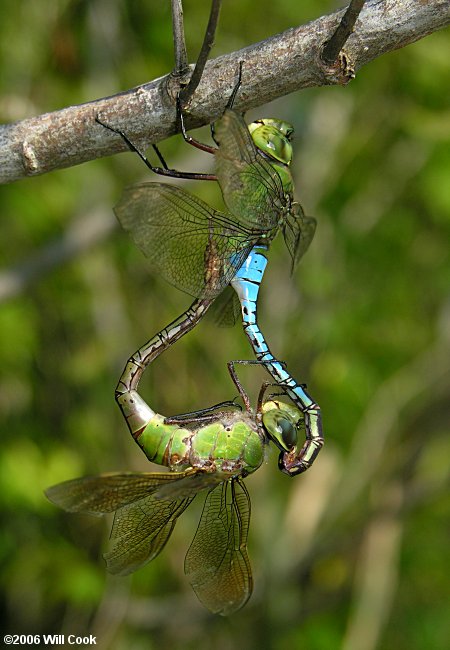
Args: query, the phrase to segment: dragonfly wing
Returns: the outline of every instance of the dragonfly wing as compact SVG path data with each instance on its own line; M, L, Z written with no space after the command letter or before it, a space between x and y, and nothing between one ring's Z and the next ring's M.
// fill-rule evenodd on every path
M305 216L302 208L299 203L293 203L285 223L283 227L283 231L285 242L292 260L292 271L304 254L310 245L315 233L317 223L314 218Z
M151 263L155 270L170 283L185 292L196 297L215 298L230 281L248 254L254 240L235 223L226 214L218 212L204 202L178 187L159 183L144 183L127 188L114 211L120 223Z
M165 500L158 499L154 494L123 507L116 512L110 538L111 548L104 556L108 571L114 574L127 575L154 559L163 549L171 534L178 518L190 504L194 497Z
M230 480L219 485L208 492L198 529L185 558L185 572L197 596L204 606L214 613L229 615L238 610L246 603L251 594L253 584L250 564L247 552L247 541L250 516L250 499L244 484L238 480Z
M177 481L161 486L155 494L157 499L171 499L183 497L192 497L206 488L211 488L223 482L223 477L215 473L211 473L199 470L195 470L195 475L191 469L192 474L181 478Z
M99 515L116 511L111 534L111 548L104 556L109 571L115 574L126 575L155 558L164 547L171 534L177 519L193 500L197 492L211 485L211 481L205 483L205 473L198 474L197 470L188 469L183 472L175 473L113 473L71 480L54 486L45 491L50 501L68 511Z
M161 551L169 539L178 518L190 504L198 492L217 483L220 479L215 474L209 474L190 469L176 474L164 474L160 476L170 476L172 480L160 482L151 495L128 505L120 509L116 512L110 537L111 541L111 548L104 556L109 571L114 574L127 575L155 558Z
M216 172L225 203L235 219L245 227L256 229L262 232L272 229L277 225L280 213L287 202L280 177L274 168L264 158L254 145L251 135L242 117L233 111L227 109L222 118L215 123L215 136L219 146L216 156Z
M79 478L67 481L48 488L45 492L48 499L56 505L69 512L78 512L86 514L99 515L112 512L129 504L139 500L159 490L165 485L179 481L193 473L191 469L184 472L174 473L107 473L96 476Z
M229 327L234 326L241 316L241 308L238 296L234 289L230 286L227 286L214 303L211 312L212 317L218 326L223 327Z

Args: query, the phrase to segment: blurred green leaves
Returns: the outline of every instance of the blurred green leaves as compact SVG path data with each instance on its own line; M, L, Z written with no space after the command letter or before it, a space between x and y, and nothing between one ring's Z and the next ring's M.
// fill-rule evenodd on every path
M444 524L450 514L446 495L450 377L449 362L450 118L447 89L450 70L450 43L447 30L366 65L347 88L314 88L279 100L249 116L278 116L296 125L294 168L298 199L318 220L317 237L292 279L279 241L273 248L259 308L260 323L275 355L287 362L292 373L309 388L322 407L327 445L310 474L291 481L277 472L275 451L248 484L253 504L250 540L256 590L248 606L230 621L206 616L182 580L182 564L198 513L184 515L162 556L131 579L106 580L102 558L108 524L62 513L46 501L42 491L51 484L80 475L112 470L149 470L149 465L129 436L113 399L114 387L125 360L141 344L185 309L189 300L151 274L142 257L121 232L38 278L0 308L1 513L0 559L4 626L16 633L96 633L104 648L234 648L243 638L248 648L354 649L348 644L364 594L358 585L370 583L370 567L365 562L366 543L387 519L400 533L399 556L374 558L392 572L393 597L386 621L373 611L371 624L379 631L375 645L362 636L357 649L444 650L450 631L445 610L447 537ZM169 3L114 0L15 3L6 0L0 10L0 116L5 123L123 90L168 72L173 67ZM75 219L99 208L109 213L125 184L151 178L131 152L0 188L1 223L0 256L4 270L21 265L67 231ZM154 409L171 414L209 405L234 396L226 371L226 361L251 356L241 327L222 331L206 321L157 361L142 381L142 392ZM213 56L258 41L337 8L331 2L230 2L223 4ZM185 146L179 137L160 145L171 166L198 171L208 168L208 157ZM185 0L186 34L191 61L200 47L208 9L201 3ZM241 371L244 386L255 396L265 374L254 369ZM211 183L188 188L218 207L219 193ZM394 507L389 497L392 493L403 496ZM206 128L195 135L205 140L210 136Z

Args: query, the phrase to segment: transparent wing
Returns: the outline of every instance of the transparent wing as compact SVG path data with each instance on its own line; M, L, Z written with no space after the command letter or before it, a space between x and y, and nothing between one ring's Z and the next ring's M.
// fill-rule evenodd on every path
M215 123L215 137L219 145L219 149L216 153L216 172L225 202L234 219L246 228L255 228L261 230L270 230L276 226L279 220L280 213L286 204L286 199L281 180L277 172L264 158L255 146L246 124L241 116L230 110L226 110L222 118Z
M283 233L286 245L292 260L292 271L308 248L314 236L317 224L315 219L311 217L306 217L300 204L296 202L293 203L283 226Z
M178 482L192 474L193 470L187 470L184 472L176 473L107 473L96 476L79 478L67 481L48 488L45 492L48 499L56 505L67 511L95 515L99 515L112 512L158 491L168 484Z
M127 575L154 559L161 551L169 539L178 518L190 504L198 492L221 481L217 475L188 470L174 476L173 480L160 483L154 493L117 510L110 536L111 548L104 556L109 571L114 574Z
M250 499L244 484L238 479L225 482L211 490L207 496L198 529L185 558L185 572L197 596L204 606L214 613L228 615L240 609L247 601L251 594L253 584L250 564L247 552L247 541L250 516Z
M207 314L206 318L211 317L218 326L222 327L230 327L235 325L237 321L240 321L241 315L241 307L237 294L231 286L227 286L214 303L211 310Z
M191 503L195 496L170 500L162 500L151 495L117 510L114 520L110 538L111 545L110 549L104 556L108 571L114 574L126 575L136 570L156 557L165 546L175 526L177 519Z
M247 256L259 233L248 232L226 215L215 210L199 199L175 186L157 183L144 183L127 188L115 209L115 213L120 223L151 263L155 270L171 284L193 296L203 298L215 298L230 281Z
M190 504L198 492L212 484L207 475L192 469L177 473L113 473L71 480L49 488L46 493L49 500L68 511L97 515L116 511L110 538L111 544L110 549L104 556L108 569L111 573L123 575L129 574L156 557L162 550L169 538L178 518Z

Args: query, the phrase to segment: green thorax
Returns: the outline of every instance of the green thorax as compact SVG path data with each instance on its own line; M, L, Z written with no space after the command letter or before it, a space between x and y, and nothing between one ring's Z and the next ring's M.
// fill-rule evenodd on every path
M136 440L150 461L174 469L182 469L188 467L198 468L208 472L221 473L228 477L248 474L255 471L263 462L265 438L259 433L254 417L239 411L233 411L221 414L220 420L195 428L164 423L164 416L155 413Z
M278 173L281 179L284 191L287 193L293 192L293 182L290 170L290 164L292 160L293 151L291 141L294 130L292 125L284 121L273 118L264 118L247 125L255 145L269 160L271 164Z

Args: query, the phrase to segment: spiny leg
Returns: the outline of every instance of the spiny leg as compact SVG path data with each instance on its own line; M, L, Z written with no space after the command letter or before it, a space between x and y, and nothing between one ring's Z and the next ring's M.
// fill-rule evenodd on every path
M125 142L131 151L135 152L149 169L156 174L170 177L191 180L206 180L217 181L217 175L198 172L183 172L169 168L162 154L156 144L151 144L162 166L154 166L147 157L130 139L123 130L112 126L102 121L98 114L95 118L96 122L105 128L121 137ZM183 137L187 143L203 151L213 154L217 151L217 147L211 146L198 141L188 134L186 129L183 108L180 98L180 93L178 93L176 101L177 115ZM232 109L238 91L241 85L242 75L242 63L240 61L239 68L238 80L227 103L226 108ZM211 123L211 134L215 142L214 125Z
M247 394L243 388L233 364L252 365L262 365L267 368L267 362L258 360L232 360L227 363L230 376L238 389L248 412L252 412L250 401ZM261 387L258 396L256 414L258 422L261 426L262 422L263 405L266 400L264 399L267 390L269 386L275 386L279 387L279 385L273 382L265 381ZM287 366L283 360L278 362L284 367ZM275 396L287 394L284 392ZM271 395L272 399L275 395Z
M177 94L177 114L182 134L185 142L205 152L213 154L217 151L217 147L213 147L197 140L188 134L185 124L185 121L183 111L183 106L180 97L180 93ZM226 106L226 109L232 109L238 92L242 82L242 70L243 62L241 61L239 65L238 79L234 87ZM212 139L217 143L215 136L214 122L210 126Z
M258 396L257 405L257 413L260 418L262 414L263 405L265 401L265 395L269 386L274 385L272 382L265 381L261 386Z
M212 422L218 420L224 412L220 410L226 407L232 407L236 409L242 410L242 407L233 400L226 400L210 407L203 408L196 411L179 414L172 416L166 417L164 421L165 424L177 424L181 423L188 424L204 422Z
M242 363L239 361L229 361L227 364L228 370L232 380L236 387L241 397L247 412L250 413L252 412L251 406L249 398L242 385L237 375L234 365L236 363Z
M244 330L256 355L257 360L262 362L277 384L281 386L304 415L305 420L306 440L300 451L296 448L281 455L279 463L280 469L291 476L301 473L311 466L323 445L323 438L320 408L307 392L304 387L295 380L281 363L274 358L257 323L257 302L260 284L267 264L267 260L263 253L264 247L252 249L246 261L233 279L231 284L237 293L241 304Z
M242 77L243 61L240 61L239 64L238 78L227 104L227 109L233 109L234 104L237 94L242 83Z
M228 109L232 111L236 97L242 82L242 75L243 61L239 61L239 66L238 79L235 85L226 107ZM210 127L211 131L211 136L214 141L218 145L215 135L215 124L211 123Z
M165 424L176 424L182 421L187 423L205 421L211 421L221 415L220 414L212 415L206 415L223 407L228 407L241 408L234 400L232 401L225 401L213 406L204 409L165 418ZM234 366L236 364L242 364L246 365L255 364L259 364L266 365L267 362L255 360L232 360L227 363L227 367L231 378L238 391L247 412L252 414L251 402L238 376ZM275 385L268 382L264 382L268 385Z
M168 167L161 153L156 145L152 145L163 167L154 166L150 161L130 139L125 133L125 132L102 121L97 114L95 121L105 128L121 137L129 147L131 151L135 152L149 169L156 174L176 178L194 180L211 180L216 181L217 177L213 174L190 172L182 172Z
M182 106L179 93L178 92L176 105L177 107L177 114L179 122L182 135L186 143L196 148L208 153L213 154L217 151L216 147L208 145L197 140L191 136L189 134L187 131L183 111L183 106Z
M176 424L181 421L188 423L216 420L221 414L220 412L215 414L207 415L224 407L242 408L233 400L227 400L210 407L195 411L165 418L165 424ZM234 365L235 363L250 364L257 364L261 362L253 360L247 361L237 360L227 362L228 370L232 380L235 385L244 404L245 408L248 413L252 413L251 404L249 398L238 377Z
M256 360L232 360L227 363L228 370L233 382L238 390L240 395L242 399L247 412L251 413L252 412L250 400L247 393L243 387L241 382L234 367L234 364L251 365L262 365L266 366L268 362ZM279 363L285 366L285 362L280 361ZM271 383L264 382L268 385Z

